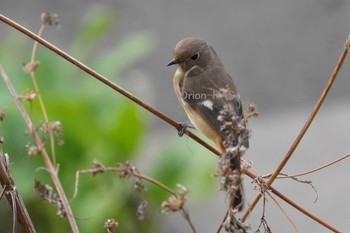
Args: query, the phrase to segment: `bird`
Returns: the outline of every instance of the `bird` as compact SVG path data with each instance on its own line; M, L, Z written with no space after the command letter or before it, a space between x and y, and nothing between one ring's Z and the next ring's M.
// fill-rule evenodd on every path
M166 66L176 65L177 67L173 80L174 89L175 93L193 126L205 136L214 142L221 155L225 152L224 142L228 135L227 130L223 130L224 124L221 118L224 110L228 112L237 119L244 119L242 107L242 103L235 84L232 78L225 68L211 44L203 39L195 37L188 37L179 41L176 45L173 52L173 58ZM240 184L232 201L232 208L242 208L242 188ZM231 164L233 169L240 171L240 157L232 158ZM240 146L244 149L248 149L249 145L248 139L245 137ZM237 140L234 144L238 144Z

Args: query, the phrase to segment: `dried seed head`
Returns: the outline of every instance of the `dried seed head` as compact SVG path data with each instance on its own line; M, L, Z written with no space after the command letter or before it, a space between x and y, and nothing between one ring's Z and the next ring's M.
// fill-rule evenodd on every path
M145 190L144 183L143 185L143 180L139 178L136 178L134 184L134 189L139 192L143 192L141 191Z
M148 202L144 200L139 204L137 211L136 216L137 214L137 216L140 221L144 219L146 210L147 210L148 204Z
M38 94L35 92L30 92L26 93L24 95L20 96L21 101L27 101L31 102L36 98Z
M183 186L179 184L177 185L179 190L178 193L178 195L174 195L170 196L167 200L162 203L161 207L161 211L162 213L175 212L180 210L186 202L188 198L188 189Z
M51 127L51 130L56 133L61 133L62 131L62 125L60 121L55 121L50 123Z
M60 198L57 194L52 187L47 184L43 184L39 181L36 180L35 183L35 189L38 195L44 200L56 206L57 210L57 214L60 218L64 218L67 215L64 207L62 202Z
M104 173L105 169L105 166L103 164L96 160L95 159L92 163L93 172L92 173L94 177L95 175L100 173Z
M118 226L119 226L119 222L117 220L113 219L109 219L105 222L104 226L106 229L108 233L113 233L117 232Z
M135 174L139 174L135 166L128 161L124 163L120 163L116 166L118 166L119 173L119 177L124 178L128 178L134 175Z
M46 11L44 11L41 15L40 17L42 24L50 26L53 26L57 28L61 25L60 24L58 17L58 14Z
M27 63L24 63L22 67L24 72L29 74L36 71L37 67L38 67L39 63L38 61L31 61Z
M27 146L25 146L28 156L31 156L29 157L36 155L40 153L40 149L36 146L25 145Z
M259 112L257 112L256 105L252 103L250 104L249 105L245 113L246 114L246 118L248 119L252 117L256 117L259 116Z
M54 122L44 123L38 128L43 132L46 133L51 132L55 132L53 133L60 134L62 131L62 126L60 121L52 121Z

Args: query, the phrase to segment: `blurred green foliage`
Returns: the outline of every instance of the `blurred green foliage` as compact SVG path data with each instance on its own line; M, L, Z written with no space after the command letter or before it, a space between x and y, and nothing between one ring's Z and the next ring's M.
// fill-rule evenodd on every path
M61 121L63 128L64 146L56 146L56 153L59 166L59 176L68 197L72 197L74 191L75 171L90 168L94 158L108 166L112 166L119 162L132 161L142 155L141 150L149 129L149 114L138 106L79 70L50 51L40 46L36 58L40 63L36 76L45 105L51 121ZM137 193L132 187L132 181L120 180L114 172L100 175L81 175L78 196L71 203L81 232L104 232L103 223L109 218L116 218L120 223L120 232L157 232L161 218L159 214L161 202L170 195L152 184L145 184L148 191L144 194ZM40 156L30 158L26 155L25 146L32 143L30 136L25 133L26 126L11 98L5 86L0 83L0 110L10 104L5 110L6 120L0 123L0 135L6 139L2 150L10 155L13 176L23 197L37 232L68 232L69 226L67 219L58 220L55 207L41 200L34 191L34 180L37 179L44 183L52 184L49 176L44 169L37 169L44 166ZM151 53L155 45L153 35L146 31L135 32L118 39L118 43L103 53L96 54L96 49L116 24L116 17L110 9L100 8L89 12L81 26L80 32L68 52L83 61L87 61L96 70L107 77L118 82L122 72L133 67ZM200 147L190 153L188 147L169 145L160 146L159 153L153 165L151 176L175 189L177 182L189 186L191 197L200 199L207 196L215 185L215 179L209 177L215 170L215 158L207 159L209 153ZM0 44L0 62L10 77L12 83L19 94L32 89L30 76L22 71L21 64L29 60L33 42L10 29L5 39ZM11 232L12 222L8 204L3 200L0 200L0 232ZM146 218L141 222L136 217L137 207L144 197L157 207L148 209ZM36 99L32 104L25 104L37 126L44 122L37 99ZM194 155L189 158L189 153Z

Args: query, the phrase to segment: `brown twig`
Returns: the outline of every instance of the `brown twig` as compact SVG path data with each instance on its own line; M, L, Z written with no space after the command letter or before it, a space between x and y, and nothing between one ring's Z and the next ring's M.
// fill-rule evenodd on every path
M9 161L5 161L4 156L0 150L0 182L3 189L1 193L0 198L1 200L2 195L5 194L7 200L12 208L14 217L13 224L13 232L15 232L16 221L18 222L21 228L21 232L26 233L35 233L36 231L22 199L14 181L9 173Z
M66 211L67 215L71 228L74 233L78 233L79 231L72 211L69 204L62 186L59 179L55 168L51 161L49 156L44 147L42 147L43 143L40 138L36 131L30 118L24 108L18 96L2 66L0 66L0 75L2 76L5 83L12 96L22 116L28 127L29 131L32 135L35 144L39 149L39 154L41 155L44 162L47 170L51 176L52 180L54 183L60 198Z
M266 183L267 187L270 187L274 181L280 173L291 157L308 129L323 103L333 84L344 61L348 52L349 46L349 40L347 40L344 47L343 51L333 72L321 95L313 109L309 117L292 145L279 165L270 178ZM249 206L248 210L245 213L242 218L243 223L246 220L250 213L261 198L261 194L259 192Z
M347 158L350 157L350 154L347 154L333 161L316 168L311 170L296 174L283 176L278 176L277 179L292 178L294 178L302 176L316 172L330 166Z
M297 204L275 189L271 187L270 186L270 190L277 196L295 208L304 214L320 224L332 231L336 233L341 233L341 231L335 227L329 224L315 215L310 212L306 210L302 207Z
M287 203L292 206L299 211L315 221L334 232L340 233L341 231L335 227L326 222L307 210L302 207L293 201L283 194L278 191L278 190L271 186L268 189L274 194ZM259 182L263 184L266 182L259 176L248 170L244 173L247 174L250 178L255 179L259 179Z
M90 169L80 170L76 172L75 188L72 200L77 196L78 192L79 178L80 174L84 174L89 173L94 175L110 171L119 173L119 176L123 178L135 177L136 178L147 181L159 187L172 195L175 199L171 198L171 200L181 200L181 189L184 189L184 187L179 185L180 193L178 193L159 181L139 172L134 165L128 162L124 163L125 164L120 164L116 167L106 167L98 161L93 161L93 168ZM189 212L185 206L185 202L182 203L182 199L180 206L172 211L180 211L182 216L189 225L193 233L197 232L191 220ZM165 209L162 205L163 211Z
M268 191L270 191L284 201L310 218L327 228L333 231L334 232L340 232L338 233L342 232L336 228L305 209L274 188L275 187L270 186ZM251 171L249 170L245 170L244 173L252 179L254 180L258 179L258 182L262 185L266 187L266 183L262 177L257 175ZM226 213L222 222L220 225L219 229L217 231L218 233L222 230L222 225L226 218L227 218L228 213L226 210Z
M34 89L37 94L37 95L41 109L43 114L44 120L46 124L49 124L49 121L45 106L39 90L39 89L35 76L35 72L31 70L30 74L34 88ZM49 130L48 132L50 140L51 152L52 157L53 161L53 164L56 164L55 147L54 136L52 130ZM35 61L31 61L29 62L33 62Z
M267 194L279 208L284 215L293 227L297 233L300 233L300 231L297 226L293 221L286 211L278 201L271 195L269 191L266 191Z
M196 229L195 228L194 224L193 224L189 214L189 210L188 212L187 208L183 207L181 209L181 214L183 217L187 222L190 226L191 229L193 233L197 233Z

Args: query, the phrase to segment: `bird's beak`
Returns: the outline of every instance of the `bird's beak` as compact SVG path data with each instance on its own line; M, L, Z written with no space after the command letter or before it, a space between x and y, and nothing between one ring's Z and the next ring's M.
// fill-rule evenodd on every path
M178 62L174 57L174 59L170 61L167 65L168 66L175 65L173 64L178 64Z

